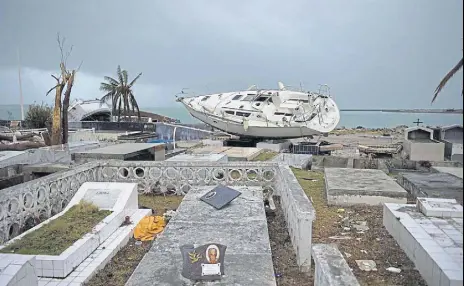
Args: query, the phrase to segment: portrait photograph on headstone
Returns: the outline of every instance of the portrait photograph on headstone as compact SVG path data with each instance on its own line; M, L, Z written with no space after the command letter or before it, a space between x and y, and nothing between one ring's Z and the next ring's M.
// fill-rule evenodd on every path
M180 247L183 259L182 277L192 280L205 280L209 281L220 280L222 275L224 275L224 266L226 246L221 244L209 243L196 248L192 245L184 245Z

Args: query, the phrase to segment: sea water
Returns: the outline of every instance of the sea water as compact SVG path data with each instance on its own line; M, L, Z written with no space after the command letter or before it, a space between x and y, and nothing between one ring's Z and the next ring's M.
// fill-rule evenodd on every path
M368 128L387 128L402 125L413 126L418 118L422 123L422 125L435 126L444 126L454 124L463 124L463 114L437 114L397 113L375 112L341 112L341 119L338 127L343 126L349 128L360 126ZM161 108L151 107L143 107L142 111L152 112L172 118L178 119L183 123L198 123L198 121L194 118L181 106L176 106L172 107L165 107ZM21 117L20 105L0 105L0 120L19 120ZM27 112L28 105L25 105L24 112Z

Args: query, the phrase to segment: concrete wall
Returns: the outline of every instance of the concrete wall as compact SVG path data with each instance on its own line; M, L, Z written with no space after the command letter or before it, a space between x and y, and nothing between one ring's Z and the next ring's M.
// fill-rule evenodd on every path
M279 174L277 182L277 195L279 195L281 199L281 203L287 225L287 227L296 255L298 265L301 272L310 272L311 268L312 236L312 223L316 218L316 214L312 204L302 188L288 165L280 165L279 166Z
M188 126L184 127L180 126L167 125L163 123L156 123L156 132L159 138L160 139L181 141L196 140L208 138L211 136L212 132L207 130L199 130L189 129Z
M404 152L409 156L408 160L421 161L444 161L445 149L445 144L441 142L436 142L424 143L412 141L405 141L403 144Z

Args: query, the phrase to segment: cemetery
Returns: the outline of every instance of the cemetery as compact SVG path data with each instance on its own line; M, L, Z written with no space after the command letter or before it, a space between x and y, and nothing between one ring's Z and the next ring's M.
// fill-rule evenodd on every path
M416 281L416 285L456 285L462 282L462 222L462 172L455 161L444 161L441 147L430 167L411 159L374 159L287 153L278 153L270 147L222 147L214 140L214 144L175 149L168 157L162 143L127 143L89 147L79 150L50 148L30 156L23 153L7 153L2 169L5 175L21 174L24 180L4 186L0 193L0 285L114 285L197 285L202 281L212 285L406 285L407 281ZM442 143L432 138L428 129L407 129L408 155L429 147L415 144L427 142ZM19 164L10 161L15 155Z

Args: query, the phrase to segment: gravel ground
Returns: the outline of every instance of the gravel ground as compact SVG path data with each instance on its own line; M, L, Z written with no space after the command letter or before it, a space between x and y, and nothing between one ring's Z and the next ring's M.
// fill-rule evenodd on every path
M426 284L410 260L384 228L382 220L383 215L382 206L359 206L341 209L327 206L324 196L324 176L322 172L306 171L294 169L295 174L306 193L311 199L316 210L317 218L313 225L313 243L336 243L361 285L394 285L421 286ZM293 250L282 213L278 209L274 217L268 217L268 223L275 270L279 286L312 285L312 278L298 272ZM377 266L377 271L368 272L360 270L354 260L374 260ZM395 267L403 270L398 274L387 271L387 267ZM363 224L369 228L364 231L360 231L356 229ZM280 206L279 201L276 206Z

